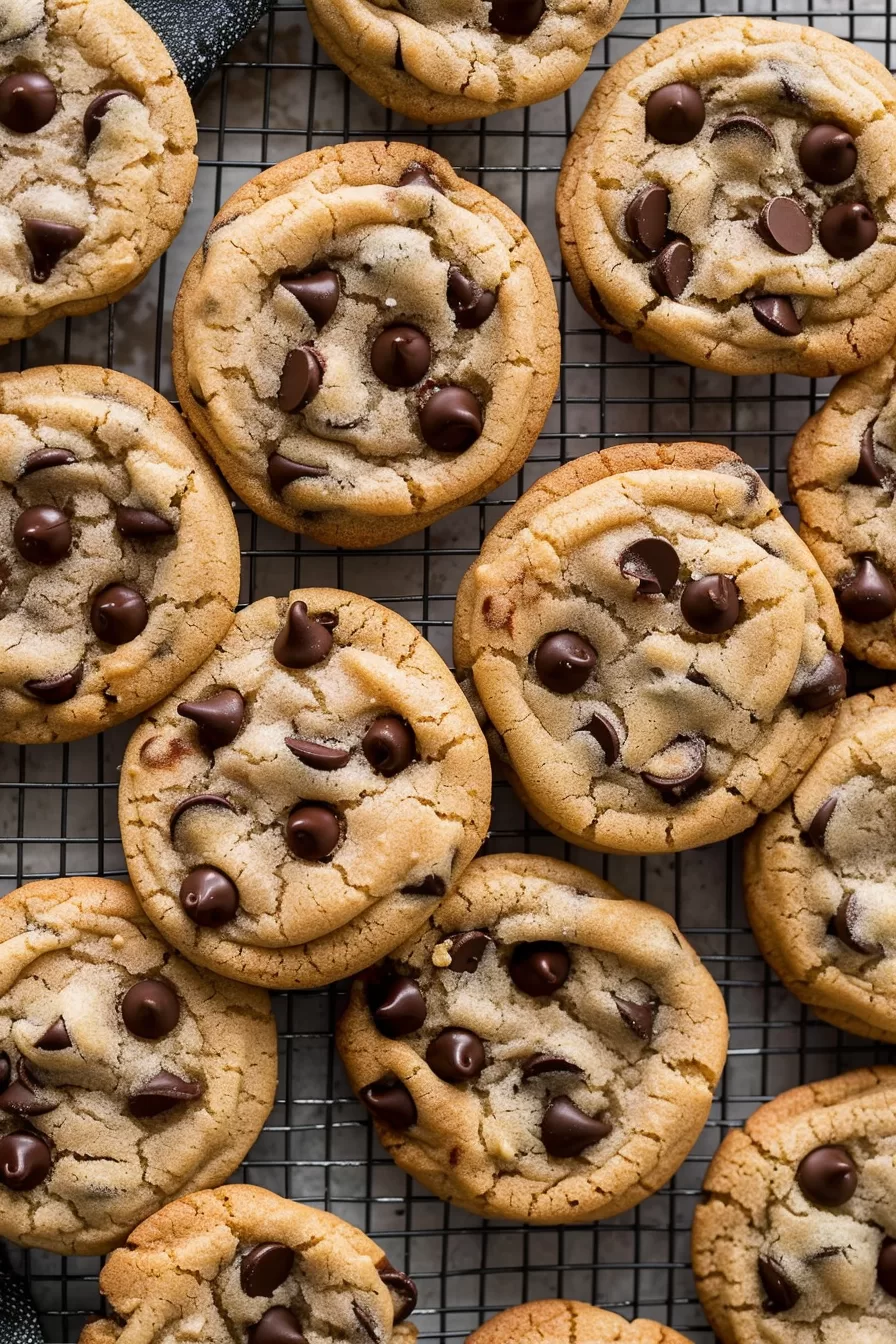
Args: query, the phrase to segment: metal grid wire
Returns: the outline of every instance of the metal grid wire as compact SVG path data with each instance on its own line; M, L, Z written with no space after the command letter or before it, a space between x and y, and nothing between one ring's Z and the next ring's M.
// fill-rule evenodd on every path
M172 393L168 361L171 307L184 269L218 206L242 183L266 166L308 149L353 138L399 138L428 144L522 215L535 235L554 277L564 336L563 379L547 425L525 469L492 496L376 554L337 551L291 537L236 506L244 553L243 602L303 584L327 584L356 590L387 603L414 622L447 659L456 584L496 518L540 475L571 457L628 439L700 437L725 443L756 467L782 500L786 498L786 460L792 433L825 397L830 384L787 377L729 379L637 353L599 332L579 308L560 265L552 206L556 178L566 141L600 72L662 27L708 13L762 14L819 26L860 44L891 67L895 0L633 0L611 36L596 47L589 70L569 93L533 108L456 126L431 129L393 117L348 83L313 42L302 4L283 0L237 49L197 99L201 161L194 202L182 233L148 279L111 312L60 324L0 353L0 369L11 369L66 360L110 365ZM782 1089L847 1068L887 1059L893 1053L820 1024L781 988L758 954L744 915L740 889L740 845L733 841L670 857L603 857L572 850L530 823L506 787L497 785L490 850L528 850L571 858L598 872L628 896L649 900L673 914L724 990L732 1025L731 1053L708 1124L694 1151L669 1186L627 1214L590 1227L545 1229L486 1223L445 1205L398 1171L379 1147L334 1057L331 1035L341 990L274 995L281 1050L278 1100L263 1134L236 1177L333 1211L369 1231L421 1288L416 1321L424 1340L460 1341L494 1311L542 1296L573 1296L672 1325L700 1344L713 1339L697 1302L689 1266L689 1226L706 1162L725 1132ZM0 747L0 893L33 878L73 873L124 875L115 808L119 766L129 727L63 747ZM73 1344L86 1317L100 1309L97 1259L10 1251L41 1309L48 1342Z

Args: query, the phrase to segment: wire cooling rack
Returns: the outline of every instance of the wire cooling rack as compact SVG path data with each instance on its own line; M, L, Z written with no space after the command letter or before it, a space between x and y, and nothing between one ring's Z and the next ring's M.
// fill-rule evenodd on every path
M239 505L236 510L244 551L243 602L300 585L326 584L360 591L401 611L450 659L450 628L457 583L496 518L540 475L571 457L630 439L704 438L728 444L758 469L781 499L786 499L786 460L792 433L823 400L831 384L785 377L731 379L639 354L599 332L578 306L560 265L553 206L556 176L568 137L600 72L660 28L708 13L750 13L816 25L858 43L891 67L896 0L634 0L571 92L531 109L435 130L390 115L349 83L313 42L302 5L284 0L236 50L196 101L201 162L193 205L179 239L142 285L110 313L53 325L38 337L0 351L0 370L71 360L117 367L172 395L169 361L171 309L183 271L217 208L238 186L263 168L305 150L353 138L399 138L428 144L522 215L535 235L554 276L564 336L563 378L547 426L523 471L488 498L375 555L317 547L270 526ZM496 786L491 851L528 850L571 858L595 870L631 897L649 900L673 914L724 990L732 1025L730 1059L704 1134L670 1185L626 1215L588 1227L544 1229L481 1221L442 1203L395 1168L380 1148L347 1085L331 1042L341 990L274 995L281 1051L278 1099L265 1131L236 1177L333 1211L367 1230L418 1282L421 1302L414 1318L425 1340L460 1341L494 1311L542 1296L571 1296L672 1325L698 1344L713 1340L697 1302L689 1264L689 1228L705 1165L723 1135L780 1090L851 1067L892 1058L892 1052L820 1024L782 989L759 956L745 919L740 888L740 845L733 841L670 857L618 858L573 851L528 821L507 788ZM118 772L128 726L62 748L0 746L0 894L31 879L63 873L125 875L115 816ZM100 1310L99 1259L10 1251L38 1304L49 1344L74 1344L86 1317ZM869 670L859 668L856 684L866 684Z

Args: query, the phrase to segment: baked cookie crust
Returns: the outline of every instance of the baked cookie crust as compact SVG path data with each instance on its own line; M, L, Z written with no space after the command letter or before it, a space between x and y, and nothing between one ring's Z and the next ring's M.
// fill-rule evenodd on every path
M592 1305L572 1300L540 1300L508 1309L493 1317L467 1338L467 1344L576 1344L586 1340L590 1344L688 1344L684 1337L671 1328L646 1319L630 1321Z

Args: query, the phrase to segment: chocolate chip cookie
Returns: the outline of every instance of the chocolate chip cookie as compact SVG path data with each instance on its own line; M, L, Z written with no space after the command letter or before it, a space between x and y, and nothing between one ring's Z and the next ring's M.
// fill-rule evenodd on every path
M558 187L557 204L562 252L578 298L594 318L617 334L629 333L638 347L730 374L788 373L815 376L849 372L881 357L896 339L896 166L891 150L896 132L896 82L885 68L858 47L818 29L739 15L697 20L667 29L616 63L601 80L568 146Z
M694 1211L693 1264L701 1304L722 1344L889 1344L896 1332L896 1067L879 1067L852 1072L786 1092L754 1113L743 1128L727 1135L709 1169L704 1184L704 1202Z
M528 810L557 835L588 848L638 854L682 849L721 840L744 829L789 794L823 747L845 687L839 616L833 594L806 547L781 515L776 501L751 468L716 444L629 444L575 460L539 480L494 528L460 586L455 621L455 661L496 756Z
M660 1187L679 1167L703 1128L727 1050L727 1022L723 1000L715 983L668 915L649 905L624 899L608 883L573 865L533 855L497 855L476 860L419 934L355 982L348 1009L337 1027L337 1045L352 1085L373 1118L381 1141L397 1164L441 1197L478 1214L544 1224L588 1222L627 1210Z
M212 657L166 701L152 710L130 741L122 768L119 801L122 838L131 877L147 912L166 937L191 958L236 979L279 988L319 987L356 971L389 952L425 921L485 839L491 809L488 749L464 696L435 651L404 618L366 598L333 589L309 589L259 601L242 611Z
M628 1321L617 1315L583 1302L564 1300L540 1300L508 1309L495 1316L468 1337L467 1344L689 1344L679 1333L654 1321L643 1319Z
M114 1344L117 1340L154 1344L193 1340L209 1344L329 1344L336 1339L351 1344L413 1344L417 1329L404 1322L417 1301L414 1281L392 1266L380 1248L358 1229L329 1214L248 1185L231 1185L183 1197L160 1210L133 1231L125 1248L115 1251L102 1271L99 1284L116 1317L86 1325L79 1344Z
M605 36L621 16L628 0L577 0L573 5L550 0L467 0L448 6L437 0L406 0L399 6L378 0L319 0L307 6L313 32L333 61L367 93L404 116L435 124L470 119L546 100L570 87L585 69L595 43Z
M858 1034L896 1043L896 687L846 699L828 745L790 799L762 822L749 838L745 854L745 886L748 912L760 949L788 988L827 1022Z
M101 878L76 877L30 883L0 900L0 1234L22 1244L65 1254L99 1255L120 1243L131 1229L172 1197L228 1178L259 1134L274 1101L277 1069L276 1031L266 994L198 970L161 940L126 884Z
M548 271L528 230L499 200L458 177L445 160L419 146L393 142L329 146L284 162L243 186L221 210L186 274L174 314L174 375L184 411L234 489L260 515L281 526L332 544L368 547L417 531L504 481L522 465L542 428L560 373L557 313Z
M93 312L118 299L139 282L181 228L196 173L196 126L189 96L165 48L151 28L122 0L6 0L0 20L0 163L3 191L0 203L0 343L26 337L56 318Z
M845 647L855 656L882 668L896 668L896 529L893 519L893 496L896 489L896 353L890 352L869 368L838 382L821 411L806 423L795 438L789 461L790 491L800 511L800 532L835 591L843 620Z
M122 374L87 366L55 366L0 376L0 740L26 743L71 740L97 732L140 712L174 687L209 654L231 623L240 581L239 542L228 498L178 415L166 400L141 383Z

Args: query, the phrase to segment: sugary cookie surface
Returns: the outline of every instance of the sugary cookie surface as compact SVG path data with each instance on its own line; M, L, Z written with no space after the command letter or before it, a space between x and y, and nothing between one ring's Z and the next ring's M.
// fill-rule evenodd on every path
M0 907L0 1231L14 1241L63 1253L98 1254L119 1243L134 1225L179 1193L228 1177L255 1140L273 1103L276 1078L276 1034L266 994L198 971L158 937L127 885L99 878L64 878L29 884L4 898Z
M847 1074L785 1093L753 1114L743 1131L735 1131L722 1144L704 1182L704 1201L694 1212L693 1263L702 1305L723 1344L894 1344L896 1329L896 1069L881 1067Z
M121 0L7 0L0 18L0 341L19 338L37 330L53 317L94 311L127 291L168 245L182 223L195 175L195 122L187 92L157 35Z
M520 1305L501 1312L489 1320L468 1338L467 1344L578 1344L585 1340L589 1344L688 1344L685 1338L670 1328L646 1319L626 1320L619 1316L583 1302L567 1300L541 1300Z
M443 1197L481 1214L543 1223L587 1221L626 1210L663 1183L679 1165L701 1130L725 1056L728 1029L722 999L711 978L668 917L652 907L624 900L608 885L577 867L533 856L500 855L476 860L421 933L354 984L350 1006L337 1028L337 1044L351 1080L394 1160Z
M239 589L239 544L229 502L176 413L164 399L134 380L99 369L55 367L0 377L0 739L20 742L66 740L95 732L146 708L195 668L229 626Z
M744 17L694 21L660 34L613 67L596 91L567 152L558 198L565 255L580 298L595 315L634 334L636 343L700 365L732 373L784 371L813 374L851 371L883 355L896 333L896 172L890 148L896 128L896 85L886 69L857 47L816 29Z
M420 925L478 850L489 822L490 782L487 747L464 697L435 651L401 617L365 598L331 589L311 589L257 602L240 614L223 643L196 675L149 715L130 741L122 770L119 814L130 870L144 907L168 938L197 961L249 982L287 988L326 984L373 962Z

